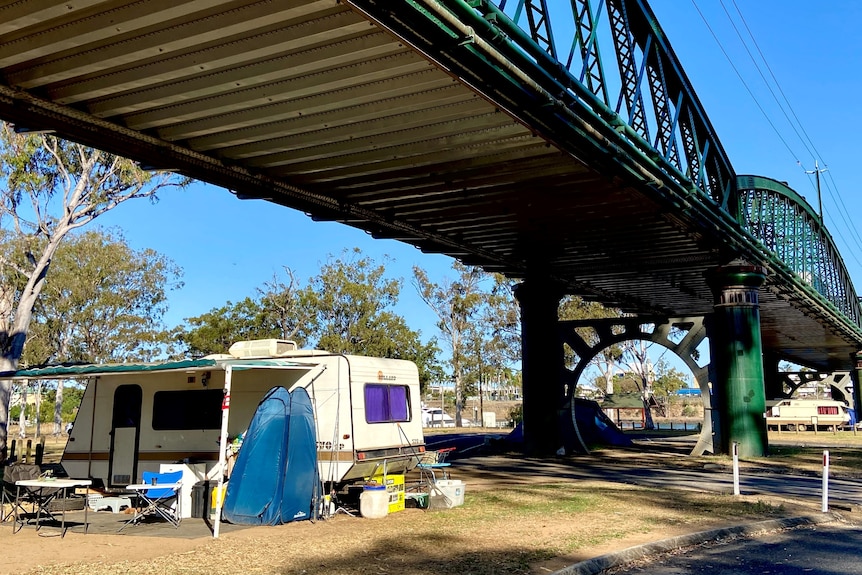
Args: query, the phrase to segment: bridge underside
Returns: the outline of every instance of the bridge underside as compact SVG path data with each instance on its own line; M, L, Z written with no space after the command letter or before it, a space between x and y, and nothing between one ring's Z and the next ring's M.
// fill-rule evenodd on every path
M540 277L559 281L567 291L631 312L697 316L712 312L713 300L704 273L737 257L755 259L758 253L741 251L694 200L672 199L619 161L619 149L597 149L595 138L582 129L562 128L562 117L524 87L498 86L481 75L483 64L462 49L463 42L415 26L409 45L347 3L334 0L265 2L208 0L134 3L117 0L70 3L45 1L17 3L0 8L0 117L22 129L55 131L58 135L135 159L148 166L174 170L233 191L240 198L266 200L306 212L316 219L340 221L382 238L392 238L515 278ZM818 321L817 303L795 298L792 306L775 279L761 291L763 347L786 359L824 370L847 369L856 347L850 330ZM406 36L413 23L394 20L389 23Z

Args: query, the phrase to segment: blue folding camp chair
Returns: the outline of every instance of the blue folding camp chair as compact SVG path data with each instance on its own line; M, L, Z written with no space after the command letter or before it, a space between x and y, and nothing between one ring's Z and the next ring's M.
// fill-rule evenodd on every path
M448 455L457 448L451 447L441 449L434 451L427 451L420 462L417 466L422 476L421 481L424 484L433 484L437 482L436 471L440 472L444 480L449 478L448 469L451 464L445 460Z
M129 525L139 523L148 517L160 517L177 528L181 521L180 498L181 481L183 473L179 471L166 473L142 472L143 486L150 486L138 490L135 485L129 488L135 488L140 499L137 512L134 517L121 527L120 532Z

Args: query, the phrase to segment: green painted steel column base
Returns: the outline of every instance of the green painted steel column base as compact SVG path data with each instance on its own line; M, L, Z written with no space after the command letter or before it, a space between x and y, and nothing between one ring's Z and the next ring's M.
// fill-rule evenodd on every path
M768 455L764 376L759 312L759 288L765 280L766 269L741 262L734 262L729 265L713 270L708 277L715 296L714 313L709 327L710 359L714 369L713 393L719 421L717 428L720 436L713 444L724 453L730 453L733 443L738 444L738 454L743 457L755 457Z

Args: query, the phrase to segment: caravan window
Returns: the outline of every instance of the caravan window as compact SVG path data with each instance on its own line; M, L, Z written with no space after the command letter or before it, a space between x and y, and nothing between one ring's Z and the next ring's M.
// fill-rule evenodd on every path
M409 422L409 391L407 386L395 385L365 384L365 403L366 423Z
M153 430L221 429L221 409L224 392L220 389L202 389L200 390L161 391L154 393L152 424Z

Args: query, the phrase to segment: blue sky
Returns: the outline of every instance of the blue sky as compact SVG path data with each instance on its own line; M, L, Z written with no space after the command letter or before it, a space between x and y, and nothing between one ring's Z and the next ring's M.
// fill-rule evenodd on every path
M827 226L837 243L858 289L862 288L862 245L848 215L861 213L862 200L856 190L859 126L856 98L862 64L856 28L862 19L862 3L846 0L813 4L810 0L652 0L651 5L705 107L737 173L768 176L786 182L817 208L817 199L812 175L815 159L830 170L823 174L823 202ZM254 294L254 290L287 265L304 281L316 274L327 257L355 246L379 262L385 253L394 260L388 268L391 276L405 279L399 311L425 339L436 334L433 315L418 298L410 282L412 265L423 266L434 281L452 275L450 258L424 254L413 247L388 240L374 240L363 232L339 224L315 222L300 212L261 201L239 201L224 189L199 184L184 192L164 194L155 206L141 201L122 206L98 220L102 227L118 226L134 249L152 248L168 256L184 270L184 287L170 295L169 325ZM759 63L790 118L799 118L794 131L752 63L723 8L733 15L740 32L747 35L746 24L756 38L757 46L746 36L752 54L762 53L769 67ZM812 142L803 145L797 131ZM737 5L742 12L744 23L737 14ZM708 28L698 11L710 22Z
M317 274L330 255L339 257L344 249L360 248L364 254L381 264L388 255L387 276L404 279L398 311L414 328L421 330L424 341L436 334L435 317L418 297L411 283L413 265L422 266L436 282L453 275L451 258L423 253L412 246L390 240L375 240L366 233L344 225L328 222L315 222L301 212L259 200L239 200L225 189L198 183L183 191L163 193L155 206L141 200L121 206L97 220L101 227L118 227L134 249L151 248L171 258L183 271L184 287L169 294L170 309L165 319L168 325L179 325L185 319L251 296L277 273L284 279L283 267L287 266L294 271L301 284Z
M858 24L862 16L862 4L849 0L818 3L800 0L653 0L650 4L698 94L737 173L761 175L785 182L808 200L816 212L818 203L814 176L815 162L829 170L821 175L824 218L858 290L862 287L862 241L855 226L862 204L857 186L860 123L855 102L862 70L862 55L858 43ZM759 70L753 63L748 51L757 59ZM747 43L744 46L737 34L737 29Z

